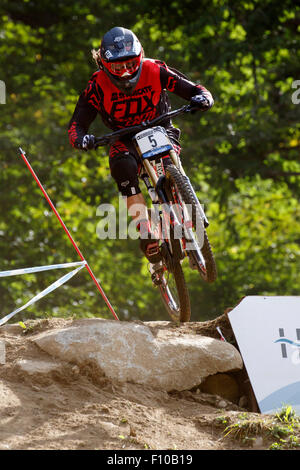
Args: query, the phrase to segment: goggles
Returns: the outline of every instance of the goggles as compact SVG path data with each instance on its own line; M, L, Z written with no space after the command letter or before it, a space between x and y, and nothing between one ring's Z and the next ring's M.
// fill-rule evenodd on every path
M132 58L126 61L106 62L105 63L106 68L110 71L109 72L121 78L125 78L134 74L138 69L140 65L141 61L141 56L134 58Z

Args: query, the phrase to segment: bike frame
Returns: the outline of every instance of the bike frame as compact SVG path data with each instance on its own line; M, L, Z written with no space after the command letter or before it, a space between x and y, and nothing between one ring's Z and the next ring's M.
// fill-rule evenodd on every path
M95 139L95 150L98 146L102 146L114 143L117 139L124 137L134 137L134 135L141 131L164 123L167 119L171 119L181 114L193 112L199 108L194 108L190 105L185 105L180 108L163 114L150 121L145 121L138 125L123 128ZM162 194L157 175L157 173L151 164L149 160L143 160L142 163L152 183L152 191L157 189L162 197ZM174 149L168 152L172 162L189 182L189 179L186 174L179 158ZM199 205L199 212L204 223L204 227L208 227L209 224L206 215L200 203ZM196 200L198 199L191 184L191 189ZM152 199L151 195L149 192L151 199Z
M116 140L126 137L131 139L134 144L141 163L139 178L144 182L157 217L155 226L160 230L159 237L161 241L160 250L163 259L155 264L148 264L154 286L158 286L165 306L172 319L176 321L189 321L191 311L188 291L181 264L184 258L188 257L191 269L199 270L202 279L208 282L214 282L216 275L215 264L205 229L209 224L202 207L185 172L180 159L167 135L164 125L169 123L169 119L194 110L189 104L178 109L164 114L150 121L143 122L139 125L124 128L95 139L95 148L109 144L113 144ZM153 223L152 212L149 217ZM168 281L171 272L171 282ZM199 223L200 234L198 230L198 219ZM205 269L209 265L209 272Z
M146 187L154 208L159 204L163 207L164 220L167 227L171 225L180 229L182 229L182 225L179 221L163 190L164 168L162 157L163 156L157 155L155 159L151 160L140 158L143 171L140 172L140 179L142 179ZM169 119L184 113L189 113L194 109L189 105L185 105L180 108L171 112L165 113L150 121L146 121L138 125L120 129L114 132L95 139L95 147L111 144L120 138L125 137L133 137L140 131L151 128ZM173 163L185 177L187 177L185 173L179 157L173 148L172 150L169 150L168 155ZM136 146L137 155L140 155L138 147Z
M181 239L183 251L185 248L187 239L193 240L192 234L188 234L190 227L183 222L188 219L188 215L186 210L183 206L184 216L180 216L174 210L171 203L166 196L164 189L165 175L163 157L168 156L174 165L186 179L189 183L189 178L188 178L181 163L180 158L172 147L167 154L157 155L150 159L144 159L141 155L137 144L134 138L136 134L147 129L150 129L165 122L169 119L184 113L188 113L194 110L190 105L185 105L180 108L161 115L150 121L145 121L138 125L127 127L95 139L95 147L111 144L122 137L130 137L135 144L136 150L140 158L142 169L140 173L140 179L142 179L145 185L153 205L155 209L160 204L162 208L163 218L166 227L171 227L179 233L185 232L187 235ZM199 212L205 228L209 225L208 221L200 203L199 204ZM161 222L161 232L167 242L169 239L169 233L163 233ZM191 184L190 187L196 201L198 199ZM174 194L174 198L178 200L178 205L181 205L178 195ZM197 249L197 243L194 248Z

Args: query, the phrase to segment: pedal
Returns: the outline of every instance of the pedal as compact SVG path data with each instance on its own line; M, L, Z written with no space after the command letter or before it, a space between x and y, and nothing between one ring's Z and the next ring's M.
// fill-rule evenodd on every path
M146 256L149 257L156 255L158 255L160 253L158 244L156 242L152 244L148 244L146 250Z
M189 260L189 265L192 270L198 270L197 264L194 259L192 255L191 257L190 253L188 256Z
M160 285L162 282L162 277L164 270L163 264L161 261L155 264L149 263L149 270L153 284L156 286Z

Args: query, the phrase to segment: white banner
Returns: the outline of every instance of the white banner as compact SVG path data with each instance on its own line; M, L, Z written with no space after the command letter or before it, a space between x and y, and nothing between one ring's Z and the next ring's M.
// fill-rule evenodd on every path
M300 416L300 297L284 296L265 297L261 296L250 296L243 299L228 315L231 324L261 412L266 413L276 412L286 405L291 405Z

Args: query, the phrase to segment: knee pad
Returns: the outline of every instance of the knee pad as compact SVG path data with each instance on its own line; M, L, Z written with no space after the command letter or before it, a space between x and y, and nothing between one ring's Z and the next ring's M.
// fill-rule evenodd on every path
M140 193L141 191L139 187L138 172L138 165L136 160L134 156L129 153L125 155L123 154L116 155L112 158L110 158L110 168L112 177L114 178L117 184L119 190L123 196L129 197L136 194Z

